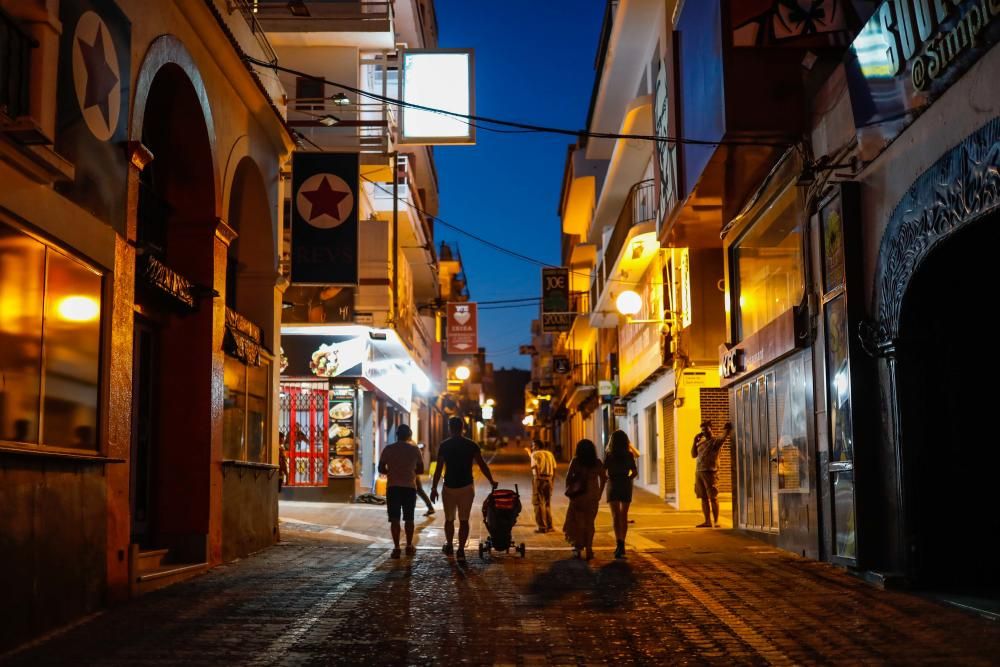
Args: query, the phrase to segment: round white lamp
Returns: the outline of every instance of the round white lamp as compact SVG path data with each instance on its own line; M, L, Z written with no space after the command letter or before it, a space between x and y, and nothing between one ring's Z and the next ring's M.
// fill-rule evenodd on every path
M619 294L616 300L616 308L622 315L633 316L639 313L642 307L642 298L638 293L632 290L625 290Z

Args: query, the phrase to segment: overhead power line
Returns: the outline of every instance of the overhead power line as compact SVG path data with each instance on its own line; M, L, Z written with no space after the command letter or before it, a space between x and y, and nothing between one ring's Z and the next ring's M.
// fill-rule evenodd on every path
M508 127L530 133L542 133L569 136L578 138L585 137L605 139L619 139L652 141L666 143L709 146L731 145L789 147L791 142L748 140L704 140L654 135L644 135L569 129L462 113L421 105L363 90L352 86L313 75L306 72L257 59L246 55L244 60L253 65L321 82L364 97L399 107L405 107L479 123Z

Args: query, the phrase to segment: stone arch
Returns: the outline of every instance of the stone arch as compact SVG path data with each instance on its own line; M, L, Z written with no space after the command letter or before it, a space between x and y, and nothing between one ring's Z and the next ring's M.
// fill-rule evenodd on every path
M196 96L206 127L211 156L216 216L221 212L221 193L219 173L216 165L217 145L214 120L208 93L204 81L192 55L175 35L166 34L158 37L151 42L137 76L132 105L129 135L130 141L141 141L145 127L146 113L150 93L155 78L166 65L178 68L190 82Z
M277 275L278 263L274 232L274 212L270 202L262 172L254 159L245 155L236 164L228 187L226 217L227 223L238 235L229 248L229 264L227 268L226 300L228 305L249 318L263 329L265 347L273 348L274 287Z
M898 335L903 300L909 283L921 264L934 249L956 231L1000 208L1000 117L986 124L945 155L920 176L893 211L880 245L874 289L873 307L881 339L894 340Z

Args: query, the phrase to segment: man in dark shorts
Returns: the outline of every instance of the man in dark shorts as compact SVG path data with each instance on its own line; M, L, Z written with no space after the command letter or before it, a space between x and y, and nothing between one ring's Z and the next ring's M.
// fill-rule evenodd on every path
M695 493L697 497L701 499L704 522L696 527L713 527L713 517L715 527L719 527L718 480L718 462L721 449L733 429L731 423L727 422L724 427L724 431L721 437L714 439L710 420L704 420L701 425L702 430L694 439L691 455L697 459L696 468Z
M464 548L469 534L469 521L475 494L472 463L477 464L494 489L497 487L489 468L482 456L479 446L473 441L463 436L464 422L460 417L452 417L449 421L449 429L451 436L440 443L430 498L434 503L438 496L438 485L444 469L444 483L442 498L444 507L446 543L443 548L444 554L449 555L453 552L454 522L457 513L459 521L459 544L456 555L457 560L465 560Z
M405 525L406 539L406 554L412 556L415 552L414 535L414 511L417 497L416 486L417 475L423 473L423 461L419 449L409 444L412 432L409 426L402 424L396 428L396 442L385 447L382 453L378 467L379 473L387 475L387 488L386 493L388 514L394 546L390 557L396 559L400 557L400 514Z

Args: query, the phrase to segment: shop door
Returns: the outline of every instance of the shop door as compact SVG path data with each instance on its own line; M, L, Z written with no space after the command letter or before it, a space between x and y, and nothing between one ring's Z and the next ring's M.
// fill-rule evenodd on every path
M645 413L647 433L646 450L647 463L646 468L646 481L649 485L658 483L658 444L659 438L655 404L646 408Z
M153 486L155 477L152 463L156 458L157 432L158 376L157 361L159 357L158 332L155 326L146 319L137 317L134 325L133 352L132 438L130 461L130 499L132 522L132 542L143 548L153 548Z
M775 432L775 374L771 372L739 387L736 392L737 403L735 433L738 456L737 474L740 488L739 499L739 525L744 528L767 532L778 532L778 462Z
M328 450L329 434L328 389L325 383L282 383L279 405L279 437L288 447L289 474L288 487L326 487L328 479L329 454Z

